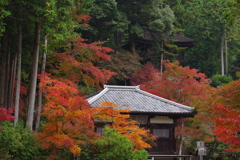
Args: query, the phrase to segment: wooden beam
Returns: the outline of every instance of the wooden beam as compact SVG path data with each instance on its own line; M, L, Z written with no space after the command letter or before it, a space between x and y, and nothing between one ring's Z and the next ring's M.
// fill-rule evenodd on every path
M167 158L165 157L170 158L180 158L180 157L184 158L188 158L190 160L192 159L192 155L149 155L148 158L149 160L153 160L158 157L159 158L165 158L163 157Z
M186 158L190 158L193 156L191 155L149 155L147 156L151 158L152 157L167 157L172 158L181 157Z

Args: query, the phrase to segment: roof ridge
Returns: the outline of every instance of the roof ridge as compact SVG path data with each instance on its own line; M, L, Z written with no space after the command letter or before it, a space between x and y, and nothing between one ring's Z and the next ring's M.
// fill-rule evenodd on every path
M115 89L135 89L140 90L140 85L136 86L126 86L112 85L104 85L104 88Z
M97 100L99 98L105 93L108 91L108 88L104 88L103 90L98 93L98 94L94 96L89 98L89 100L87 100L89 103L90 104Z
M162 97L158 96L155 95L150 93L143 90L138 90L138 92L140 92L144 94L153 98L155 98L163 101L167 103L169 103L178 107L180 107L184 109L192 111L193 109L194 111L194 107L190 107L176 102L166 99Z

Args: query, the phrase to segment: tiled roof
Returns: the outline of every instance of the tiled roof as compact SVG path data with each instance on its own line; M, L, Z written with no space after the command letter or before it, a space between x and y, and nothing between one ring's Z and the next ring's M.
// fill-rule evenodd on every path
M154 95L144 91L139 88L139 86L119 86L105 85L103 90L97 94L88 97L87 100L92 107L96 107L100 105L101 103L99 102L111 102L115 103L119 105L116 109L124 109L131 110L132 113L150 113L155 114L153 113L161 114L165 113L170 114L193 114L194 110L194 108L183 105ZM127 104L127 107L123 107L126 106Z
M177 34L173 36L168 35L164 33L165 34L162 34L163 37L167 39L171 39L174 40L175 43L185 43L196 42L196 40L194 39L189 38L184 36L184 35ZM161 37L155 30L148 28L144 28L143 37L140 39L143 39L147 41L154 41L154 39L160 39Z
M176 41L177 42L196 42L196 40L194 39L189 38L184 36L185 35L179 35L179 34L172 36L170 36L166 34L164 34L164 37L168 39L172 39Z

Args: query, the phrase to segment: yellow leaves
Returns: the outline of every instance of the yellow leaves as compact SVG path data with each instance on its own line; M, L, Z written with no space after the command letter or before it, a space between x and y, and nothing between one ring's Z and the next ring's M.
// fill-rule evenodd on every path
M50 121L55 119L58 118L63 118L64 116L67 112L66 108L60 105L55 106L57 107L51 106L53 107L47 107L45 108L43 113L41 114L47 117Z
M122 133L125 137L131 140L134 146L134 149L137 150L144 148L151 148L151 146L143 140L142 136L148 133L148 131L144 129L140 128L139 129L138 122L133 120L127 119L115 119L113 122L113 128L116 128L118 132Z
M107 107L117 107L118 105L118 104L110 102L101 102L102 106Z
M95 108L95 113L94 118L97 118L104 121L105 120L109 120L109 122L112 122L112 126L110 127L114 128L125 137L132 141L132 142L134 146L134 150L139 150L145 148L150 148L151 146L147 143L144 141L143 136L149 133L148 132L148 131L144 129L140 128L138 122L133 120L129 119L130 115L125 113L129 113L129 110L119 110L115 108L119 105L114 103L108 102L103 102L102 101L101 106Z
M85 84L88 86L94 86L95 81L94 80L93 78L88 75L84 74L83 76L82 74L82 80L84 83Z
M127 113L130 111L128 110L124 110L116 109L116 108L118 105L114 103L108 102L101 102L102 105L98 107L94 108L94 113L93 118L95 118L105 121L103 120L108 120L112 122L117 121L119 119L125 119L129 118L129 115L127 114L120 114L123 113Z
M79 156L81 152L81 148L76 145L75 145L68 150L76 156Z

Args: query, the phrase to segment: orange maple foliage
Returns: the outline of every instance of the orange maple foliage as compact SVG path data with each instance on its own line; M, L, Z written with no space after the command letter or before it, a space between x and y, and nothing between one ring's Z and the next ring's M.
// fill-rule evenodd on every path
M130 115L126 113L128 113L131 111L127 110L123 110L117 109L115 108L119 105L109 102L102 102L102 105L95 108L94 109L95 111L94 118L96 118L103 121L107 120L111 123L111 127L117 129L117 131L130 140L131 140L134 146L134 150L140 150L144 148L151 148L151 145L148 143L153 143L153 142L156 138L156 137L150 134L149 131L142 128L139 128L139 123L136 121L129 119Z
M58 80L51 79L47 74L40 77L41 82L39 85L42 89L47 101L43 108L42 116L47 117L47 123L44 127L42 131L37 134L36 138L41 142L42 148L51 150L52 156L56 156L59 151L65 148L75 155L80 155L81 150L78 145L80 144L84 144L84 141L79 137L87 137L88 140L93 140L97 138L97 134L94 133L94 123L92 119L91 113L91 108L89 108L87 101L82 97L79 96L79 91L77 86L73 83L69 81L62 82Z
M218 96L216 100L216 104L223 104L223 105L231 107L232 109L236 109L240 110L240 102L239 104L240 96L240 79L238 80L236 80L229 83L224 86L221 86L219 89L219 91Z
M112 127L117 129L121 134L131 140L134 145L134 149L136 150L144 148L149 148L151 147L149 143L154 141L155 137L149 134L147 130L139 128L138 122L129 119L128 110L119 110L115 109L116 106L117 105L109 102L103 102L103 105L95 108L90 108L88 103L83 97L79 96L80 92L78 89L77 85L68 80L60 81L55 79L51 79L48 74L40 75L40 86L45 97L47 101L43 108L42 116L46 118L47 122L43 128L43 130L38 133L36 137L40 143L43 149L49 149L51 152L51 158L56 158L60 152L64 149L68 149L72 154L76 155L80 155L81 151L80 145L85 145L85 141L93 141L101 137L96 133L94 131L94 123L93 119L97 118L101 120L110 120L112 123Z

